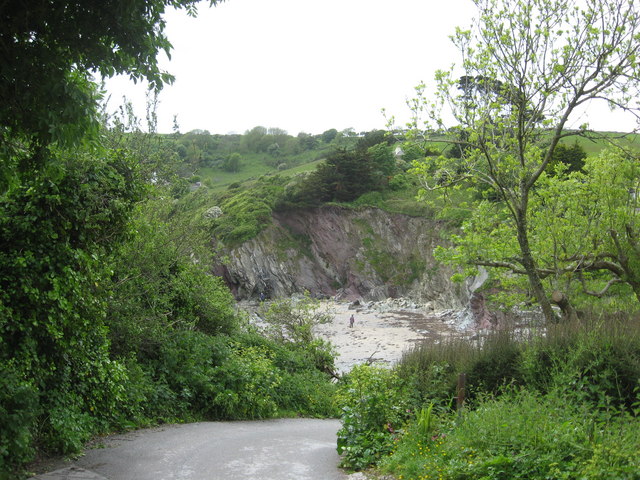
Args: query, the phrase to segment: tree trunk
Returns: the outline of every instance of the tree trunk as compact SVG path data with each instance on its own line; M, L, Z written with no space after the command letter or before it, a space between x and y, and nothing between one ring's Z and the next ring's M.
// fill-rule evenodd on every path
M552 294L551 298L553 302L559 306L562 312L563 320L568 321L573 321L577 319L577 314L575 310L571 304L567 296L563 293L557 290L555 290Z
M525 206L519 213L516 218L517 237L522 257L522 264L527 274L528 280L533 293L541 308L544 316L547 323L558 323L558 318L554 312L550 302L546 295L532 255L528 239L526 213L521 213L526 211L526 198L522 201Z

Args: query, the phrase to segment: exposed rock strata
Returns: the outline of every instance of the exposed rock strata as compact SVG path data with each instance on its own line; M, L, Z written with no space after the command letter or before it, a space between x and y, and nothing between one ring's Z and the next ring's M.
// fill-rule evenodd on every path
M389 213L376 209L351 210L333 206L326 206L322 208L276 214L273 218L273 224L257 237L228 252L227 261L217 268L238 298L258 297L261 293L274 297L287 296L307 290L314 295L351 299L380 300L389 297L408 297L419 303L431 302L435 308L459 308L468 303L468 294L464 286L455 285L450 281L451 271L437 262L432 255L433 249L442 242L440 235L441 224L436 220Z

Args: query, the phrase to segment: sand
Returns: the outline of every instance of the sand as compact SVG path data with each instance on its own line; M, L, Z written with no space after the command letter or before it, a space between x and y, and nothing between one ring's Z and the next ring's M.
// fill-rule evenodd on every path
M435 343L440 342L444 337L459 336L464 334L449 311L439 312L427 311L421 306L413 306L409 308L401 308L396 305L387 303L374 303L358 306L338 302L326 301L322 305L331 315L332 319L329 323L318 325L314 330L318 336L331 342L337 350L336 369L340 372L345 373L357 364L369 362L390 366L399 361L404 353L422 342ZM353 314L355 318L354 326L350 329L349 318Z

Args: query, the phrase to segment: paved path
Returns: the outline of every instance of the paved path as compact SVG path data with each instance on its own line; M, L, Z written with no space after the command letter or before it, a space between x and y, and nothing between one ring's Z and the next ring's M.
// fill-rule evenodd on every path
M337 468L339 460L336 450L336 432L341 427L338 420L298 419L282 419L277 420L242 422L206 422L182 425L175 425L133 432L109 437L104 440L104 448L95 448L87 451L76 461L50 473L34 477L39 480L238 480L343 480L349 477Z

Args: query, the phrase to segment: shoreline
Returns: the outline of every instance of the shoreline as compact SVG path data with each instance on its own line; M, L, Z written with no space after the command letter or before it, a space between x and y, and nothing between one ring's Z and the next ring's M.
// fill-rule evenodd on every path
M314 327L314 332L319 338L329 341L335 348L337 355L335 365L338 373L347 373L355 364L372 363L379 365L392 366L402 359L403 354L421 342L439 343L442 339L457 336L464 336L467 329L461 329L451 310L439 312L430 310L424 306L412 304L402 300L395 300L354 305L350 303L329 300L322 302L322 308L332 316L332 321ZM349 325L349 320L352 313L355 318L353 329Z

